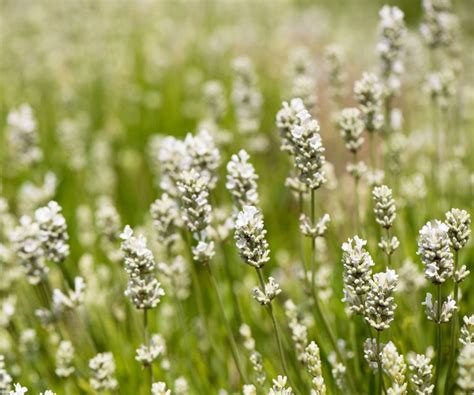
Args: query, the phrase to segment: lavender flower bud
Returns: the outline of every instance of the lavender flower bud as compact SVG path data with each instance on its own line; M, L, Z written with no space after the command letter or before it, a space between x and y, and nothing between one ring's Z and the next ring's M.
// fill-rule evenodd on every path
M393 293L398 281L398 277L394 270L389 269L384 272L376 273L370 281L370 288L365 302L364 317L369 324L374 328L379 331L389 328L390 324L393 320L395 310L397 306L394 301Z
M368 73L364 73L361 80L356 81L354 88L354 93L356 101L359 103L364 119L366 130L371 133L374 132L379 131L383 125L384 118L381 109L381 102L383 94L383 88L378 79L374 74Z
M352 153L357 153L360 149L364 141L363 135L364 127L364 123L361 117L361 113L359 109L355 108L346 108L342 110L338 123L341 135L345 143L345 147Z
M458 369L458 373L457 384L462 391L466 394L472 393L474 390L474 343L468 343L462 347L457 360L459 368Z
M237 247L240 255L244 262L258 269L264 266L265 263L269 261L269 247L265 237L266 233L261 213L255 206L245 206L242 211L238 214L235 225L235 238Z
M420 256L422 261L425 266L425 274L426 278L435 284L441 284L453 275L454 268L453 263L453 256L450 248L450 240L448 234L449 227L437 220L433 222L429 222L423 226L419 233L418 248L417 254Z
M314 391L316 395L322 395L326 394L326 388L322 374L322 368L319 348L313 340L306 348L306 362L308 371L312 377L312 386Z
M427 356L420 354L416 354L409 358L409 369L411 373L410 377L410 381L415 390L416 395L432 395L434 388L434 384L432 384L432 373L433 367L430 362L432 361Z
M254 299L262 305L266 305L270 304L273 299L279 294L281 293L280 287L273 277L268 277L268 281L265 285L264 289L259 289L261 288L256 287L252 289L252 294Z
M164 193L160 198L155 200L150 207L150 212L153 222L153 227L156 233L158 241L164 245L167 249L171 248L177 239L177 230L179 213L176 203L168 194Z
M438 324L445 323L449 322L454 313L458 308L455 301L450 294L447 298L442 304L441 309L438 305L438 301L432 301L432 297L431 293L427 293L425 300L422 304L425 308L426 313L429 320L433 321Z
M300 119L296 115L301 111L305 109L303 102L300 98L294 98L289 102L291 103L285 102L282 103L282 108L278 112L276 116L276 125L279 130L281 141L281 150L293 154L293 149L291 131L294 126L300 124Z
M460 336L459 340L461 344L465 345L469 343L474 343L474 315L470 315L472 316L464 316L463 319L463 324L460 331Z
M392 226L394 221L396 217L396 209L395 202L392 196L392 190L385 185L374 188L372 193L374 202L375 204L374 211L376 219L376 222L384 228L388 229Z
M66 340L62 340L59 344L56 354L56 367L55 372L57 376L62 377L68 377L74 373L75 369L73 365L74 352L75 352L74 348L71 342Z
M117 389L118 383L114 376L116 368L113 356L109 351L104 353L99 353L89 361L89 367L91 370L92 375L89 381L93 389L97 391L105 391Z
M450 241L451 246L456 250L462 249L467 243L469 239L471 232L470 225L471 227L471 220L470 216L468 212L464 210L453 208L445 214L446 219L445 223L448 228L448 234Z
M257 181L258 177L253 166L249 161L250 156L248 154L245 150L240 150L238 154L234 154L227 165L227 180L226 187L230 192L234 200L236 206L240 209L248 205L258 205L259 199L257 189Z

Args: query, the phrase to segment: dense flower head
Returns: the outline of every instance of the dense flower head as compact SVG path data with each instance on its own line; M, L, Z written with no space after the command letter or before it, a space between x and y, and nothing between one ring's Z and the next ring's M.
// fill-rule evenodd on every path
M445 224L437 220L428 223L423 226L419 233L418 248L417 254L421 257L422 262L425 266L425 275L427 279L436 284L444 283L447 279L452 277L454 269L453 262L453 256L450 247L450 240L448 234L449 229Z
M77 275L74 280L74 287L65 293L59 289L54 289L52 297L53 301L53 308L58 314L66 310L72 310L77 308L84 303L86 286L85 282L83 278Z
M385 185L383 185L374 188L372 192L373 199L375 204L374 210L376 221L379 224L383 227L388 229L392 226L396 216L396 210L395 201L393 198L391 189Z
M240 211L235 222L235 238L237 247L240 255L244 262L256 268L260 268L264 266L265 263L269 261L269 247L266 238L266 233L261 212L254 206L245 206L242 211Z
M446 67L441 70L436 72L431 73L427 76L426 87L428 93L434 101L441 109L446 110L449 106L452 100L456 93L456 77L453 69L449 67Z
M165 351L165 345L164 340L161 335L157 334L153 334L151 337L150 344L148 345L143 344L136 350L136 354L135 359L139 362L145 367L150 366L153 362L155 360L161 356Z
M43 153L39 146L39 138L37 130L37 123L31 107L27 104L22 104L16 109L11 110L7 117L8 133L7 138L11 156L15 159L15 163L22 167L29 167L36 164L41 161L43 157Z
M39 208L35 212L35 220L39 227L38 236L39 240L42 242L46 258L56 263L60 263L68 257L70 251L68 241L67 226L65 218L61 213L62 209L58 203L54 201L50 201L47 206Z
M434 388L434 384L432 384L432 376L433 366L430 359L426 356L422 354L416 354L408 357L408 362L409 360L410 381L415 390L417 395L429 395L433 393Z
M75 350L71 342L67 340L62 340L59 344L56 354L56 367L55 372L57 376L62 377L68 377L75 372L75 368L72 363L74 358L74 354Z
M427 293L426 296L425 301L422 303L425 307L426 314L428 319L435 322L439 324L449 322L454 313L458 308L455 301L451 295L448 295L447 299L443 302L441 306L438 305L438 301L436 299L433 303L433 298L431 293Z
M387 271L374 274L370 282L370 288L365 302L364 317L369 324L375 329L380 331L381 330L388 329L394 318L394 313L397 306L394 301L393 294L398 281L398 277L394 270L388 269Z
M183 159L182 168L185 169L194 169L206 180L209 189L213 189L216 185L217 181L217 176L216 171L220 162L220 154L213 138L207 130L200 130L196 135L188 134L184 140L185 152Z
M345 143L346 148L353 153L357 153L360 149L364 141L363 134L364 128L364 124L360 110L356 108L346 108L342 110L338 123L341 135Z
M458 370L458 377L456 382L459 387L464 393L468 394L474 392L474 343L468 343L462 347L458 356L457 362L459 367Z
M32 284L37 284L46 278L49 270L45 262L45 254L42 243L39 239L39 225L28 216L22 216L20 219L20 225L13 230L11 237L12 243L20 263L23 267L28 280Z
M291 132L292 128L296 125L299 125L300 119L296 116L299 112L305 109L305 107L301 98L293 98L289 103L285 101L282 104L282 108L278 112L276 116L276 125L279 130L281 141L281 150L286 152L293 153L293 148Z
M206 116L215 121L219 120L224 116L227 109L227 104L224 86L220 81L215 80L211 80L206 82L203 87L203 92L204 100L206 107Z
M387 391L387 393L393 395L401 395L407 393L407 386L405 374L406 372L406 364L403 355L399 354L396 347L393 342L390 341L384 346L380 356L381 363L383 369L390 378L392 382L391 387Z
M177 203L165 192L161 197L153 202L150 207L150 212L154 229L156 233L157 240L167 248L170 248L175 242L178 237L177 232L179 213Z
M236 205L240 209L247 205L257 205L259 201L257 186L258 175L255 172L253 165L249 162L250 156L245 150L241 150L236 154L232 155L231 159L227 165L227 178L226 187L230 192Z
M471 221L470 214L466 211L461 209L453 208L445 214L445 223L448 228L448 234L452 248L456 250L462 249L467 243L469 239L471 232L470 225L471 227Z
M181 202L181 216L185 226L194 236L197 240L204 231L205 232L211 221L211 207L209 203L209 192L207 180L199 172L192 168L191 170L182 172L177 183Z
M89 367L91 371L91 376L89 381L93 389L97 391L105 391L112 390L116 389L118 383L114 376L116 368L114 359L112 353L108 352L103 353L99 353L89 361Z
M363 73L362 78L354 83L354 91L355 99L359 104L362 112L366 130L369 132L376 132L382 128L384 119L381 108L383 93L383 87L376 75L369 73Z
M162 382L157 382L152 384L151 393L153 395L171 395L171 390L167 388L166 383Z
M286 376L282 376L280 375L276 378L278 379L273 379L273 384L268 393L268 395L293 395L293 391L291 387L287 387L287 382L288 380Z
M404 13L397 7L393 7L385 5L379 12L380 19L379 28L379 32L380 40L377 45L377 51L381 59L382 68L381 72L385 82L386 95L391 95L398 92L400 84L399 77L404 68L403 63L403 39L406 34L406 29L404 21Z
M325 148L323 147L321 137L319 133L320 129L318 122L311 116L307 110L301 110L296 116L299 120L299 124L293 126L291 130L291 142L293 146L295 166L298 172L298 176L301 182L307 185L308 189L316 189L323 185L326 181L325 175L323 167L325 162L325 155L324 157Z
M469 315L471 316L464 316L463 319L463 324L460 331L460 337L459 339L460 343L464 345L470 343L474 343L474 315Z
M252 294L255 300L262 305L266 305L270 304L277 295L281 293L280 287L273 277L269 277L268 280L263 289L256 287L252 289Z
M325 48L324 53L324 58L329 77L329 83L332 90L331 94L334 101L336 101L340 99L342 95L342 88L346 79L346 75L343 70L343 64L344 60L343 51L341 46L337 44L331 44Z
M161 189L173 197L177 195L176 181L178 179L183 167L183 163L186 153L186 148L184 142L172 136L163 137L160 136L151 141L152 145L153 151L157 151L155 167L159 168L160 178L159 184Z
M165 294L155 276L156 264L152 253L147 246L146 238L142 235L134 236L132 228L127 225L121 235L122 243L121 248L124 254L125 269L129 276L128 286L125 294L138 309L145 309L154 308L160 301L161 296Z
M428 46L432 48L447 47L454 45L458 37L459 24L459 20L451 11L452 6L450 0L425 0L422 2L423 8L423 21L420 28L422 36Z
M365 248L367 241L356 236L352 239L348 239L342 246L343 251L342 260L343 265L344 297L343 301L347 302L352 313L358 314L362 314L364 310L364 302L363 298L371 288L370 284L370 280L374 263L369 253Z
M313 340L306 348L306 361L307 367L309 372L312 377L312 385L313 389L317 395L322 395L326 394L326 388L322 374L322 367L319 348Z
M232 100L237 119L238 129L242 134L252 134L257 132L260 124L261 108L263 103L263 99L257 85L257 75L255 71L254 66L250 59L245 56L234 59L232 66L234 73L234 78L232 90Z

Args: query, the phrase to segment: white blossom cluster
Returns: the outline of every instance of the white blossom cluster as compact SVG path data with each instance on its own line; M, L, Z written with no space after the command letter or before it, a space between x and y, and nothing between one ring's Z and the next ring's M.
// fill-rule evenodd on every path
M206 82L203 87L203 97L205 105L205 112L206 110L205 118L211 120L215 122L219 121L225 114L227 109L227 104L225 90L223 84L219 81L215 80L211 80Z
M387 229L391 228L396 217L396 210L395 201L393 198L391 189L385 185L384 185L373 188L372 194L373 200L375 204L374 210L376 222L384 228Z
M289 95L291 97L300 97L306 108L311 112L315 110L317 102L317 98L316 94L317 88L316 83L313 57L307 47L300 46L293 49L290 54L287 69L290 84Z
M273 299L279 294L281 293L280 287L273 277L269 277L267 284L266 282L263 290L258 287L253 287L252 291L253 298L262 305L266 305L270 304Z
M303 102L300 98L293 98L289 103L285 101L282 104L282 108L278 112L276 116L276 125L279 131L281 142L280 147L282 151L287 152L291 154L293 153L293 148L291 131L293 127L300 124L300 120L297 116L297 114L305 109Z
M468 242L470 237L471 231L471 218L469 213L465 210L453 208L445 214L445 223L448 228L447 232L449 237L452 248L457 251L463 248Z
M165 293L155 276L156 264L152 252L148 249L146 239L142 234L137 237L133 236L133 231L131 227L127 225L120 236L122 240L121 248L124 254L125 269L129 276L128 286L125 295L130 299L137 309L147 309L154 308L159 303L161 298Z
M168 389L166 383L162 382L157 382L152 384L151 393L153 395L171 395L172 393L170 389Z
M55 356L56 364L55 372L57 376L65 378L73 374L75 370L73 363L74 355L75 350L71 342L67 340L64 340L60 342Z
M313 226L309 217L305 214L301 214L300 219L300 230L302 234L313 239L320 237L324 237L327 230L327 227L331 220L330 216L326 213L319 219L317 223Z
M472 316L464 316L463 319L463 324L460 331L460 336L459 340L461 344L465 345L469 343L474 343L474 315L470 315Z
M383 348L380 356L382 367L383 369L390 379L392 385L387 390L387 394L392 395L407 395L406 369L407 367L403 355L399 354L396 347L393 342L389 341Z
M257 132L260 126L260 121L263 99L257 84L257 77L254 66L250 59L246 57L235 58L232 64L234 75L232 90L231 95L238 129L241 134L253 134Z
M326 182L325 173L323 168L325 161L325 155L324 157L325 148L323 147L321 137L319 133L320 129L318 122L311 116L307 110L301 110L296 116L299 120L299 124L293 126L291 130L291 142L293 145L294 163L298 173L299 180L309 188L313 190L319 188Z
M262 386L266 380L266 374L264 370L262 357L260 353L256 351L255 344L255 340L252 335L251 328L246 324L242 324L239 329L239 332L242 337L244 341L244 346L246 350L250 353L249 359L253 370L255 374L255 379L258 384Z
M432 384L432 378L433 366L431 363L431 359L426 356L422 354L417 354L413 355L409 355L408 361L409 365L410 376L409 376L411 384L414 387L416 395L429 395L433 393L434 388L434 384Z
M429 95L432 99L442 110L446 110L449 106L451 101L456 93L456 77L453 70L446 67L441 70L434 72L430 73L427 77L426 84L426 88Z
M423 38L428 46L432 48L445 47L449 47L455 44L458 36L459 22L457 17L452 12L451 0L425 0L422 2L423 8L423 22L420 29Z
M307 327L300 316L297 307L291 299L289 299L284 303L285 314L288 320L288 325L291 331L291 335L294 345L296 353L297 359L301 362L306 362L306 348L308 345L308 331Z
M53 304L53 310L58 314L62 313L65 310L72 310L77 308L84 303L86 285L84 279L78 276L74 280L74 288L65 293L59 289L54 289L52 294Z
M284 376L278 375L277 379L273 379L273 384L268 393L268 395L293 395L294 393L291 387L286 385L288 380L286 376Z
M54 201L50 201L47 206L37 209L34 215L34 219L28 216L22 216L20 219L20 225L12 232L11 239L17 255L24 269L29 282L33 284L37 284L46 278L49 270L45 263L46 259L60 264L69 254L69 249L67 227L65 219L61 213L61 207Z
M382 69L381 73L385 82L385 94L389 97L399 92L400 86L400 76L404 70L403 59L403 40L406 34L406 29L404 21L404 13L398 7L385 5L379 12L380 19L379 28L379 32L380 40L377 45L377 51L380 57Z
M370 133L379 131L383 125L384 119L382 111L383 86L381 84L377 76L371 73L363 73L362 78L354 83L354 93L356 101L358 102L363 115L363 119L365 124L365 129Z
M56 192L58 182L56 175L52 172L47 172L43 178L42 184L37 184L30 181L25 181L21 186L17 198L19 211L24 214L30 214L37 208L44 205L53 198Z
M112 353L108 352L98 354L89 360L89 367L91 371L91 376L89 380L90 384L94 390L99 391L107 391L114 390L118 387L118 383L114 375L116 368L114 359Z
M164 353L165 349L165 345L164 340L161 335L157 334L153 334L149 343L149 345L142 344L136 351L136 355L135 359L139 362L145 367L147 367L151 365L153 361L160 357Z
M156 234L157 240L169 251L178 238L177 229L179 225L179 211L176 203L166 192L161 197L153 202L150 207L150 212L154 229Z
M121 218L111 198L105 195L99 197L96 202L95 221L96 228L98 233L101 247L109 259L113 262L119 262L123 257L121 252L117 246L121 230Z
M373 328L379 331L388 329L394 318L394 313L397 306L394 301L393 294L398 281L398 277L394 270L388 269L384 272L375 273L370 281L370 286L365 303L364 312L364 318Z
M39 208L35 212L35 220L38 225L38 238L41 242L43 246L45 257L49 260L56 263L60 263L66 259L69 255L70 250L69 249L67 229L67 225L64 217L61 213L62 209L60 205L54 201L50 201L47 206Z
M344 140L345 146L349 151L355 154L360 150L364 141L363 135L364 129L364 123L362 119L362 114L358 108L344 108L341 113L338 122L339 127L341 136Z
M266 237L266 233L261 212L254 206L245 206L242 211L239 212L235 224L235 235L236 245L239 251L241 257L245 263L258 269L263 267L269 260L269 246Z
M343 50L341 46L337 44L332 44L325 48L324 53L324 59L326 68L328 73L329 83L331 90L331 94L333 101L338 102L341 98L343 94L343 87L346 80L346 74L343 69L343 65L344 59L343 54Z
M424 302L422 303L425 307L426 314L428 319L438 324L445 323L449 322L454 313L458 308L455 301L450 294L440 307L438 303L436 299L433 303L433 297L431 293L427 293Z
M255 386L252 384L244 384L242 390L242 395L257 395L257 391Z
M22 167L30 167L40 162L43 157L43 153L39 146L39 138L37 128L37 122L34 116L32 108L27 104L22 104L17 108L10 111L7 117L7 138L10 154L14 159L16 164Z
M448 279L452 277L454 269L453 260L453 255L450 249L450 240L448 234L448 226L437 220L428 223L423 226L419 233L418 248L417 254L421 257L422 262L425 267L424 271L427 279L435 284L442 284Z
M350 310L353 314L363 314L364 310L365 296L371 288L370 281L374 264L373 260L369 253L365 248L367 241L355 236L354 239L350 239L342 245L343 254L342 257L343 268L344 296L343 301L347 303Z
M207 229L210 225L212 208L208 201L209 197L208 180L193 168L191 170L182 172L177 185L179 190L181 203L181 216L185 226L192 234L194 238L198 243L193 249L193 257L197 262L207 263L215 254L213 241L208 240L208 233Z
M326 395L326 388L323 376L322 375L322 367L319 348L313 340L306 348L306 361L307 367L309 372L312 377L312 388L316 395Z
M234 200L236 206L239 210L246 206L251 205L256 206L259 202L259 198L257 188L257 183L258 177L253 166L249 161L250 157L248 153L244 150L240 150L237 154L232 155L231 159L227 165L227 178L226 187L230 192Z
M469 394L474 391L474 343L466 343L461 349L457 359L458 367L458 377L456 382L459 387L463 392L461 393Z
M7 371L5 365L4 356L0 354L0 393L7 393L8 390L9 392L11 381L12 383L12 378L8 372Z

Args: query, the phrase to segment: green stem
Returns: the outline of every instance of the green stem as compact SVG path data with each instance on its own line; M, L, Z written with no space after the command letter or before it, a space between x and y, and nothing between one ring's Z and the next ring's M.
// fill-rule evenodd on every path
M391 266L391 253L387 253L387 268L390 268ZM387 243L390 243L390 228L386 228L387 239Z
M359 199L359 177L356 175L354 175L354 181L355 203L354 213L355 217L355 222L356 234L359 234L360 224ZM354 166L357 166L357 152L353 152L353 160Z
M234 307L235 317L239 326L243 322L242 317L241 311L237 295L234 288L234 277L231 269L230 264L227 253L224 243L220 243L222 252L224 258L224 262L223 262L225 269L226 274L229 284L232 300Z
M368 133L369 137L369 142L370 160L370 165L372 170L376 169L375 168L375 147L374 136L374 132L370 132Z
M437 284L437 312L436 335L436 355L437 359L435 377L434 383L435 387L435 393L439 393L439 381L441 366L441 346L442 342L441 335L441 325L440 321L441 309L441 284Z
M149 338L148 317L148 309L145 308L143 311L143 318L144 338L145 346L149 348ZM152 364L150 363L147 367L149 371L149 384L150 392L154 380L153 377L153 373Z
M232 329L225 313L225 310L221 295L220 294L217 282L213 274L209 263L206 266L210 279L214 289L217 296L219 308L225 325L228 336L229 344L230 342L232 356L237 369L239 373L241 379L244 383L248 383L248 381L245 373L241 366L239 358L238 351L234 337L232 331Z
M281 365L284 375L291 381L291 379L288 373L284 352L281 340L280 332L278 326L273 310L271 303L266 306L269 314L271 318L277 344L278 348ZM265 290L265 281L262 274L261 270L256 268L256 270L259 280L261 286L263 291Z
M450 331L451 331L450 352L448 370L445 387L445 394L448 394L449 392L451 382L451 378L453 371L455 361L456 347L457 332L459 303L458 298L458 288L459 284L456 280L454 283L454 293L453 297L455 302L458 309L454 311L452 319ZM458 261L459 259L458 254L459 254L458 250L454 250L454 271L456 271L458 267Z
M383 377L381 360L380 355L380 331L377 330L376 341L377 363L378 361L378 386L377 393L380 395L382 392L382 383Z

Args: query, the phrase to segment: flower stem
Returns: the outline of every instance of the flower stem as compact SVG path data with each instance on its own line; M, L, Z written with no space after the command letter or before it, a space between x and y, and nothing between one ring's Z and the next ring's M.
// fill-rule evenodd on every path
M269 314L271 318L279 353L282 370L286 377L291 381L288 371L285 357L280 334L278 326L273 310L271 303L266 306ZM265 289L265 281L262 274L261 270L256 268L256 270L259 280L261 286L264 291Z
M437 359L435 377L434 381L435 389L435 393L439 393L439 379L441 367L441 346L442 342L441 335L441 325L440 321L441 309L441 284L437 284L437 306L436 341L436 355Z
M220 294L217 282L213 274L211 269L210 264L205 265L209 274L210 279L214 289L217 296L219 308L225 325L228 336L229 344L230 342L232 356L235 364L240 376L241 380L245 383L249 382L248 381L245 373L241 366L237 347L232 331L232 329L225 313L225 310L221 295Z
M143 318L144 338L144 342L146 347L149 347L149 338L148 317L148 309L145 308L143 311ZM149 371L149 387L151 391L151 388L154 380L153 377L153 373L152 364L150 363L147 367Z
M454 284L454 293L453 297L457 307L453 314L450 331L451 329L450 354L449 359L448 372L446 377L445 390L445 394L448 394L450 388L452 372L454 367L455 360L456 346L458 319L458 315L457 313L459 309L458 294L458 288L459 284L455 279ZM459 254L458 250L454 250L454 271L456 272L458 266Z
M376 341L377 363L378 361L378 388L377 393L380 395L384 386L383 379L383 375L381 359L380 352L381 354L380 345L380 332L381 331L377 330Z

